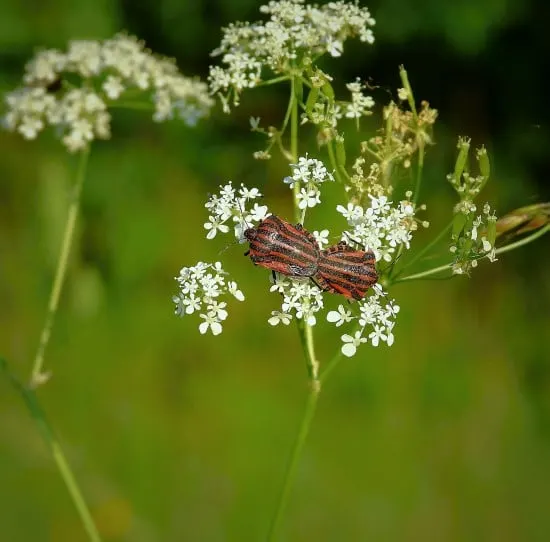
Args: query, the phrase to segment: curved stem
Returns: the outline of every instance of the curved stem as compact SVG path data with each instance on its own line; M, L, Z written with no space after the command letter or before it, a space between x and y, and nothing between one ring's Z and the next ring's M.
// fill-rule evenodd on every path
M267 86L275 84L289 80L291 78L287 75L283 76L281 76L268 80L259 82L259 83L255 85L256 89L258 87Z
M421 272L416 274L410 275L406 277L400 278L395 279L391 284L396 284L402 282L420 279L433 275L446 270L451 269L452 264L446 264L441 266Z
M291 84L291 89L290 120L290 152L294 163L296 163L298 159L298 103L295 91L295 81L293 77ZM297 182L293 186L294 204L294 216L296 221L300 222L300 210L298 206L299 201L297 196L300 193L301 183Z
M44 354L49 341L56 313L58 308L60 296L66 274L68 261L74 233L76 221L78 213L82 188L84 182L89 152L88 148L81 153L77 170L75 183L70 200L69 209L62 242L61 250L50 295L46 319L41 333L38 348L33 363L30 381L30 387L35 388L49 379L49 373L43 372Z
M520 247L532 242L546 233L550 231L550 224L548 224L534 233L522 239L510 244L506 245L495 250L495 255L502 254ZM441 266L399 279L399 278L393 281L394 284L401 282L413 280L422 279L432 275L451 268L453 264L446 264Z
M60 475L63 480L79 516L90 542L101 542L101 538L88 507L79 488L78 484L60 445L33 390L26 387L13 375L9 372L5 361L0 358L0 368L3 369L15 390L21 395L44 440L50 448L52 455Z
M415 263L421 258L446 235L452 226L452 220L436 237L421 250L408 262L404 265L396 276L396 278L400 276L403 272L405 270L410 267Z
M325 368L320 375L319 380L321 384L325 381L328 376L334 369L339 363L342 358L342 353L340 349L328 363Z
M312 386L319 386L319 363L315 355L312 327L300 320L298 324L300 338L305 356L309 380Z
M276 538L295 477L297 467L305 441L307 437L316 408L319 392L318 386L311 386L302 420L291 453L287 466L283 485L278 500L278 504L269 529L267 537L267 542L273 542Z
M495 253L498 255L515 249L525 245L533 241L542 236L546 233L550 231L550 224L546 224L545 226L536 232L528 236L513 243L506 245L495 250Z

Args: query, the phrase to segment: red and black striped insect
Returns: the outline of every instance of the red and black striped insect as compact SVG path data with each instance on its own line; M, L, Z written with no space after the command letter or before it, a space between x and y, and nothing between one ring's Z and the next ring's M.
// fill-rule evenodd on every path
M375 267L375 258L373 252L354 249L344 241L341 242L322 251L318 261L318 272L313 278L324 291L341 294L348 298L359 300L364 298L369 288L377 282L378 276Z
M292 225L273 214L259 223L257 227L245 229L244 235L250 244L250 249L245 254L250 256L253 263L285 275L295 277L313 277L318 271L318 263L320 255L320 250L314 236L300 224Z

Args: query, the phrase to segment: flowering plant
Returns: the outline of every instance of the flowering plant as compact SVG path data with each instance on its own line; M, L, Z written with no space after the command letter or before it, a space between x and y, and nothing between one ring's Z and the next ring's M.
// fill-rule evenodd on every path
M153 119L158 122L178 116L188 125L194 125L201 118L206 116L212 104L204 83L181 75L172 59L154 55L136 38L123 34L118 34L113 38L102 41L78 40L70 42L66 52L50 49L41 51L26 65L23 86L6 95L7 111L2 122L8 130L16 131L31 141L48 125L55 127L64 144L71 153L86 149L94 139L108 139L110 135L110 107L131 107L136 104L135 100L145 94L149 95L154 110Z
M100 537L67 463L40 410L33 390L47 381L49 373L43 370L44 357L65 276L91 142L111 137L111 109L118 107L152 110L155 122L178 118L190 127L207 115L217 96L226 114L238 107L245 91L279 83L288 86L288 104L278 127L262 125L260 117L250 118L251 130L265 138L265 145L254 153L254 158L268 161L277 150L288 164L288 176L278 181L288 186L292 198L296 236L313 254L312 275L274 272L266 288L281 304L265 314L266 323L274 327L295 323L301 339L310 385L307 405L267 540L276 538L295 469L324 382L342 358L365 353L368 347L391 346L399 339L398 328L399 303L389 295L394 284L437 276L469 275L482 259L495 263L498 255L532 241L550 230L548 204L536 204L518 209L499 219L488 203L477 201L491 174L489 156L483 147L476 150L477 176L470 169L470 139L458 138L458 156L448 179L459 200L449 212L449 224L421 249L416 248L415 235L419 228L429 229L428 210L423 201L423 171L438 113L425 101L417 102L404 67L399 70L401 85L391 102L378 108L368 86L360 79L339 83L320 65L322 57L340 58L348 39L356 38L368 46L374 42L374 20L367 8L341 0L318 6L299 0L273 0L260 8L264 21L233 24L224 29L220 45L212 54L219 62L211 67L207 84L181 75L173 61L153 54L138 40L122 33L106 41L72 41L66 51L43 50L27 64L22 86L7 95L3 127L34 140L47 126L53 127L66 148L80 159L46 320L33 364L30 385L24 386L12 378L44 432L60 472L69 489L91 541ZM178 317L198 316L200 334L220 335L233 301L245 302L245 294L219 261L201 262L181 268L173 301ZM238 243L249 242L253 232L273 214L258 188L227 182L205 202L205 229L207 241L232 234ZM310 209L327 208L326 187L339 189L338 204L327 209L342 223L336 232L325 228L307 233ZM332 288L317 275L320 260L341 253L343 267L331 269L335 279L372 285L367 292ZM329 361L317 358L313 329L329 323L342 332L333 357ZM447 263L410 274L409 269L421 262L445 238L448 242ZM379 113L380 129L373 133L362 132L362 119ZM362 143L354 145L350 132L358 132ZM316 145L312 147L305 131L314 132ZM346 88L344 97L338 97L335 89Z

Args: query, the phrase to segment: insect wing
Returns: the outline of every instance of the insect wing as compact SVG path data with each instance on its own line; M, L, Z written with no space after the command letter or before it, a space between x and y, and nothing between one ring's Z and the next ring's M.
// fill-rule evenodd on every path
M321 252L316 279L325 291L341 294L348 298L352 298L358 300L364 298L369 288L378 281L378 276L376 272L374 254L370 251L357 250L348 246L344 241Z
M250 242L250 257L254 263L285 275L299 277L312 277L317 271L317 265L320 253L319 249L314 237L300 225L294 226L274 215L262 221L257 227L246 230L245 235Z

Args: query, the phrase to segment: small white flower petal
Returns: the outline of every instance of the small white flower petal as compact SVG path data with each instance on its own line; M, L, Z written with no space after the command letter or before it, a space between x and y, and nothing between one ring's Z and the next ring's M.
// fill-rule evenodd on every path
M356 346L352 343L346 343L342 346L341 350L344 356L351 357L355 355L356 351Z

